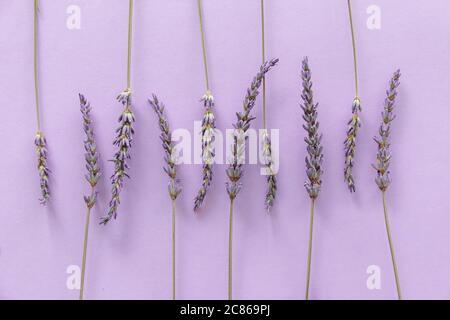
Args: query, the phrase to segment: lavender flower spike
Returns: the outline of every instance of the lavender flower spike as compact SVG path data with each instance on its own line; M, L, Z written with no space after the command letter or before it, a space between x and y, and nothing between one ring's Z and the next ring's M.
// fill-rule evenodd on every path
M132 158L130 154L134 133L133 124L135 121L135 116L131 109L131 98L132 94L131 89L127 88L122 93L118 95L117 100L124 105L124 109L118 120L119 126L116 131L117 135L113 143L118 149L115 154L113 159L111 160L115 165L114 173L111 177L112 189L112 197L109 203L109 209L106 217L102 217L101 224L106 225L112 218L116 219L117 215L117 211L120 204L120 193L123 187L125 177L129 178L128 171L129 167L127 161Z
M215 153L213 144L215 139L215 117L213 112L214 104L214 99L210 91L208 91L201 100L203 103L205 109L202 122L202 150L203 170L202 185L194 201L194 211L200 208L203 202L212 179L213 175L212 169L214 160Z
M243 104L243 112L236 112L237 122L233 125L235 130L234 131L231 160L228 168L226 171L229 180L226 184L226 187L230 200L234 200L241 188L240 180L243 174L243 161L245 154L245 149L246 133L252 123L250 122L256 118L251 116L251 112L255 104L256 99L259 93L259 89L262 83L263 78L268 71L278 63L279 59L273 59L266 62L260 67L259 73L254 77L250 86L247 91Z
M262 136L263 141L262 146L262 153L266 170L268 187L265 198L265 205L268 213L273 206L276 197L277 185L276 181L275 170L273 169L274 163L272 156L271 138L265 129Z
M377 176L375 181L381 191L385 192L391 183L389 167L391 156L389 148L390 148L390 141L391 123L395 118L393 111L397 94L397 89L400 83L399 79L401 75L400 70L397 70L393 75L389 84L389 88L386 92L387 96L384 103L384 110L382 113L382 121L379 130L379 137L373 137L378 146L377 161L373 166L377 172Z
M97 148L94 137L94 132L92 126L92 121L90 113L91 111L91 107L90 105L82 94L79 94L80 104L80 110L82 114L83 120L83 129L85 133L84 147L85 149L85 156L87 173L85 177L91 187L92 191L91 195L83 197L88 208L92 208L96 204L97 193L94 191L100 177L101 176L100 169L98 162L98 155Z
M302 81L303 88L301 98L302 96L303 103L301 107L304 113L303 118L305 122L303 126L307 133L305 140L307 147L307 157L305 158L306 166L306 171L308 179L304 185L311 199L316 199L319 194L322 182L321 177L323 173L322 165L323 159L323 148L321 144L322 134L319 134L319 126L317 108L319 103L314 103L311 78L311 72L308 63L308 59L306 56L302 63L302 69L301 73L303 82Z
M356 139L358 131L361 126L361 120L359 114L361 111L361 103L359 97L355 97L353 101L352 108L352 118L349 120L348 125L347 136L345 142L344 141L345 155L344 178L347 183L350 192L356 192L353 174L354 161L356 150Z
M169 124L166 117L165 112L165 107L163 103L160 103L156 95L153 94L153 99L148 100L150 104L154 110L158 118L159 127L161 131L160 137L165 154L164 158L167 165L164 170L170 178L168 186L168 190L170 198L175 201L177 197L182 191L179 179L177 179L177 175L176 164L177 157L175 153L175 148L173 143Z
M46 140L44 134L40 131L38 131L35 138L36 152L38 159L38 165L37 165L40 178L41 197L39 200L42 205L46 205L49 200L50 196L49 185L49 175L50 171L47 166L47 157Z

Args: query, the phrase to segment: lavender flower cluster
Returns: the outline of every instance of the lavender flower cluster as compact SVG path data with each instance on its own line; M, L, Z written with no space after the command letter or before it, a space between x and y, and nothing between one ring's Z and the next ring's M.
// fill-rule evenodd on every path
M101 223L105 225L112 219L117 217L117 211L120 204L120 193L123 187L125 177L129 177L127 172L129 168L127 162L131 157L130 152L132 144L134 132L133 125L135 121L135 116L131 109L131 97L132 93L130 89L127 89L118 95L117 100L124 105L124 109L118 120L119 126L116 132L116 138L113 143L118 149L113 158L112 161L115 165L114 173L111 177L112 189L112 197L109 203L109 209L106 217L103 217Z
M301 107L304 113L303 118L305 122L303 126L307 133L305 140L307 147L307 157L305 158L306 166L306 171L308 179L304 185L311 199L316 199L319 194L322 182L321 177L323 173L322 165L323 159L323 148L321 144L322 135L319 132L318 112L317 111L318 103L314 103L310 68L308 63L308 59L306 56L302 62L302 68L301 72L303 89L301 97L303 101Z
M265 197L265 206L268 213L273 206L276 197L277 187L277 183L275 173L273 169L274 163L272 156L272 152L271 139L266 129L262 136L263 143L262 144L262 153L266 170L267 170L267 178L266 178L268 186L267 191Z
M35 139L36 152L38 159L38 164L37 166L39 174L40 180L41 197L39 200L42 205L46 205L50 198L49 183L49 175L50 171L47 165L47 151L46 144L47 146L46 140L44 135L41 131L37 131Z
M149 102L156 114L158 118L158 122L159 126L161 132L160 137L165 154L164 159L167 165L164 170L170 178L168 186L168 190L170 198L175 201L177 197L181 192L182 190L179 179L177 179L176 160L175 150L168 121L165 112L165 107L163 103L160 103L156 95L153 95L152 99L149 99Z
M358 131L361 126L361 120L358 114L362 111L361 107L361 103L359 97L355 97L352 104L352 117L348 123L347 135L346 139L344 143L345 157L344 174L344 178L351 193L356 191L353 173L354 161L356 150L356 139Z
M247 91L243 104L243 112L236 112L237 121L234 125L234 133L232 149L232 157L228 168L226 171L229 181L226 183L226 187L230 200L234 200L241 188L240 180L243 174L243 161L245 149L246 133L250 126L251 122L254 118L250 114L254 106L257 97L259 93L259 89L262 83L262 80L267 72L276 65L279 60L277 59L273 59L266 62L260 67L259 73L254 77L250 86Z
M391 158L390 149L390 141L391 123L395 118L393 112L397 95L397 89L400 83L399 79L401 75L400 70L397 70L393 75L390 81L388 90L386 92L387 96L384 103L384 109L382 113L382 121L379 130L379 137L373 137L378 146L377 159L376 163L373 166L377 172L377 176L375 181L381 191L385 192L391 183L389 167Z
M214 99L210 92L208 91L201 100L203 103L205 109L202 122L202 151L203 167L202 184L194 201L194 210L199 209L203 202L206 195L208 189L212 180L213 174L212 170L214 159L215 153L213 144L215 140L215 117L213 112L214 104Z
M94 190L96 186L101 175L98 160L98 155L97 148L94 137L94 133L92 125L92 121L90 113L91 111L91 107L89 103L83 95L79 93L80 105L80 110L82 114L83 120L83 129L85 133L84 147L85 149L85 157L87 173L85 177L91 187L92 191L90 195L84 197L85 202L88 208L91 208L96 204L97 194Z

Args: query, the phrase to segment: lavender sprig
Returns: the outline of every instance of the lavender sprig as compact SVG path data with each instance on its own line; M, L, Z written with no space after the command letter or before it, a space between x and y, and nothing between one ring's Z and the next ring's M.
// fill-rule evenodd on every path
M302 81L303 88L301 98L302 96L303 103L301 107L304 113L303 118L305 122L303 126L307 133L305 140L307 147L307 151L308 155L305 159L306 165L306 171L308 178L304 185L311 199L316 199L320 191L322 181L321 180L321 176L323 173L322 165L323 159L323 148L321 144L322 134L319 134L319 123L317 118L318 114L317 111L318 103L314 103L311 78L311 72L308 63L308 59L306 56L302 63L302 69L301 73L303 82Z
M94 132L92 126L92 121L90 113L91 112L91 108L90 104L82 94L79 94L80 104L80 110L82 114L83 120L83 129L85 133L84 147L85 149L85 157L87 173L85 177L89 184L93 192L89 195L84 197L85 202L88 208L92 208L95 204L97 196L97 193L95 192L95 188L101 175L99 166L98 161L98 155L96 143L94 137Z
M356 139L358 131L361 126L361 120L358 114L362 111L359 97L355 97L352 104L352 117L348 123L347 137L344 143L345 155L344 178L351 193L356 191L354 179L353 174L354 161L356 150Z
M80 109L83 119L83 129L85 133L84 147L85 149L85 157L87 173L85 177L89 184L91 190L90 194L84 197L84 199L87 209L83 247L81 278L79 299L84 300L84 289L88 243L89 229L91 210L95 205L97 198L97 193L95 189L101 174L99 165L97 148L94 137L94 131L92 125L92 121L90 113L92 109L90 105L82 94L79 94L80 104Z
M313 227L315 203L320 191L322 182L321 177L323 173L322 165L323 159L323 148L321 144L322 134L319 133L318 110L318 103L314 103L311 77L311 73L308 62L308 58L306 56L302 62L302 68L301 72L303 89L301 97L304 103L300 105L304 113L303 118L305 122L303 126L308 135L304 139L307 145L307 156L305 157L306 167L306 171L308 179L304 185L311 199L310 212L309 240L308 249L305 298L308 300L309 296L311 269L313 234Z
M402 295L398 270L391 231L386 198L386 191L391 183L389 167L391 158L390 149L390 142L391 122L395 119L395 115L393 113L397 95L397 89L400 83L399 81L401 74L399 69L393 75L390 81L388 90L386 92L387 96L384 103L384 109L382 113L382 121L379 130L379 137L373 137L378 146L377 159L376 164L372 165L378 173L375 181L381 191L386 231L390 250L398 298L400 300L402 300Z
M255 117L251 116L251 112L254 106L257 97L259 93L259 89L262 83L262 80L267 72L274 66L276 65L279 60L276 58L266 62L260 67L259 73L254 77L250 86L247 91L243 104L243 112L236 112L237 122L233 125L235 130L233 139L232 154L231 160L228 168L226 171L229 180L226 184L226 187L230 200L234 200L241 188L240 180L243 174L243 161L245 149L246 133L250 126L251 122Z
M158 117L158 121L161 132L160 137L165 154L164 159L167 165L164 170L170 178L168 186L168 190L170 198L175 201L177 197L181 192L182 190L179 179L177 179L176 160L175 148L173 143L170 129L165 112L165 107L163 103L160 103L156 95L153 94L153 99L148 100L153 109Z
M49 183L49 175L50 171L47 165L47 155L46 140L44 134L40 131L38 131L35 138L36 152L38 159L38 164L37 166L40 178L41 197L39 200L42 205L46 205L50 198Z
M267 172L267 180L268 186L265 198L265 203L266 209L268 213L273 206L276 196L277 188L277 183L274 168L273 170L274 163L272 155L271 139L266 129L262 135L263 144L262 151L264 162Z
M106 225L112 218L116 219L117 215L117 211L120 204L120 193L123 188L125 176L129 178L128 171L129 167L127 161L132 158L130 154L134 133L133 124L135 121L135 116L131 109L131 98L132 94L131 90L128 88L118 95L117 100L123 104L124 109L118 120L119 126L116 132L117 136L113 143L118 149L115 154L113 159L111 160L115 165L114 173L111 177L112 189L112 197L109 203L109 209L106 217L102 218L101 224Z
M213 173L212 169L214 160L215 152L213 144L215 139L215 117L213 112L214 104L214 99L209 90L203 97L201 101L203 102L205 109L202 122L202 149L203 169L202 184L194 201L194 210L199 209L203 202L213 177Z
M179 179L177 177L177 157L175 147L172 141L172 136L165 112L165 108L164 104L159 102L157 96L153 94L153 99L149 99L149 102L158 117L158 122L161 133L160 134L160 138L162 142L162 146L165 153L164 159L166 163L164 170L170 178L168 185L168 191L172 204L172 299L175 300L176 296L176 251L175 253L176 247L176 199L182 190Z
M388 90L386 92L387 96L384 103L384 110L382 113L382 121L379 130L379 137L373 137L378 146L377 161L373 166L377 172L377 176L375 181L381 191L386 191L391 182L389 168L391 156L389 148L390 148L390 141L389 141L391 129L391 123L395 118L393 112L395 104L395 100L397 95L397 88L401 82L399 80L401 75L400 70L397 70L393 75L390 81Z

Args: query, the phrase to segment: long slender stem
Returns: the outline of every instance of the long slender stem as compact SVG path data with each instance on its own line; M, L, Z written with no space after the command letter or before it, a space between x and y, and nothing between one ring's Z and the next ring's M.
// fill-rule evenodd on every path
M205 83L207 92L210 92L209 78L208 71L207 58L205 42L205 36L203 19L202 10L202 2L201 0L197 0L198 8L198 12L200 25L201 41L202 47L203 59L205 78Z
M133 11L133 0L129 0L129 9L128 30L128 46L127 67L127 88L131 88L131 65L132 45L132 31Z
M40 124L40 115L39 94L39 89L38 66L38 52L37 54L38 48L38 18L39 4L39 0L35 0L34 3L34 72L35 94L35 102L37 121L37 131L40 132L41 125Z
M91 209L88 205L87 209L86 220L85 224L84 237L83 252L82 261L81 278L80 291L79 300L83 300L84 298L84 284L85 280L86 260L88 243L89 229L90 219ZM91 188L91 197L93 197L95 193L95 192L94 188Z
M232 300L232 269L233 237L233 211L234 199L230 199L229 224L229 244L228 265L228 300Z
M175 300L176 298L176 201L172 199L172 299Z
M266 58L265 51L265 28L264 7L264 0L261 0L260 4L261 10L261 35L262 59L262 63L265 63ZM262 82L262 98L263 124L263 128L266 129L266 79L264 75Z
M315 206L315 199L311 199L310 212L310 217L309 238L308 252L307 263L307 270L306 281L306 285L305 300L309 300L310 277L311 271L311 263L312 251L313 231L314 212Z
M347 0L348 9L350 26L351 32L352 41L353 53L354 66L355 94L356 97L359 97L358 78L357 55L356 57L356 44L354 30L352 13L351 0Z
M401 292L400 283L397 265L395 257L394 247L393 244L392 237L390 229L390 225L387 207L386 200L385 191L382 191L383 206L386 230L389 244L392 262L394 271L396 286L398 298L400 300L402 300L402 296Z

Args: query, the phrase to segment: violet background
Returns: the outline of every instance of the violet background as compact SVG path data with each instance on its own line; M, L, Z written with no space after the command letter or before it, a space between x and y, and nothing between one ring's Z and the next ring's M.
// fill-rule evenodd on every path
M448 299L450 295L450 245L449 148L450 52L449 1L357 0L353 5L359 59L363 125L359 136L356 168L357 194L351 195L343 182L343 142L354 93L352 52L346 0L266 0L266 55L280 58L280 63L268 76L268 127L280 129L281 155L278 198L272 214L265 214L263 201L266 185L257 165L245 169L244 187L235 204L234 295L236 299L304 299L309 212L309 200L303 186L305 149L299 101L301 57L309 55L325 152L323 187L316 210L311 286L311 299L396 299L395 287L383 217L381 196L374 182L375 171L371 168L377 149L371 137L376 134L388 79L398 66L403 74L392 138L392 184L387 196L402 288L405 299ZM3 101L0 134L3 143L0 170L0 299L77 299L79 291L67 289L67 266L81 263L85 210L82 196L89 191L84 179L83 136L77 93L82 91L93 105L93 114L104 176L100 183L99 204L93 212L89 246L85 298L90 299L170 299L171 279L170 201L166 190L167 178L162 171L163 160L155 117L145 100L153 91L165 102L172 127L193 130L193 122L201 118L202 108L198 100L205 93L196 0L135 0L132 82L135 94L136 132L131 164L131 180L127 180L118 219L104 228L95 222L107 211L113 136L122 107L114 99L125 86L128 0L41 0L39 52L43 130L48 138L52 199L49 207L39 206L39 185L33 141L36 127L33 74L33 1L0 1L0 89ZM225 165L216 166L214 180L203 209L196 216L192 211L193 199L200 183L201 165L182 165L179 171L184 189L178 201L177 240L177 291L179 299L225 299L227 291L228 200L225 190ZM216 101L217 126L221 129L230 128L248 86L260 63L260 23L259 0L203 0L211 87ZM66 29L66 9L71 3L81 7L82 30ZM373 264L381 266L382 290L368 290L366 268ZM373 4L381 7L382 21L381 30L368 30L366 8ZM257 102L255 127L261 127L261 101Z

